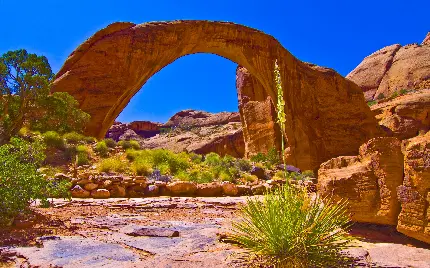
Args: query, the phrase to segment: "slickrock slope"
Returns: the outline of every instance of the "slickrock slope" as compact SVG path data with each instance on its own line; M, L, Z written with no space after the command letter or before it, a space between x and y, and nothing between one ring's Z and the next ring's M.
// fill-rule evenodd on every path
M379 122L379 124L383 126L388 130L388 134L403 140L415 137L416 136L421 133L425 133L430 130L430 90L428 89L419 92L398 97L394 99L382 102L375 105L371 106L371 110L375 113L375 116Z
M401 203L402 209L398 219L397 230L411 237L421 240L430 244L430 131L425 135L418 136L407 141L404 152L405 177L402 186L398 187L398 197Z
M401 143L398 139L390 137L372 139L360 147L360 154L357 156L351 156L334 158L322 164L318 173L318 183L317 187L320 194L324 196L333 196L334 200L346 199L349 203L349 209L352 214L352 219L358 222L362 222L383 224L396 225L398 216L400 209L400 204L396 196L396 188L402 184L403 178L403 156L401 150Z
M286 134L289 146L290 163L304 170L317 168L321 163L339 155L351 155L356 153L360 145L371 138L380 135L379 126L366 104L361 89L352 82L344 78L332 70L301 62L292 55L273 37L255 29L233 23L202 21L175 21L171 22L155 22L136 25L132 23L114 23L101 30L78 47L69 57L57 75L52 85L52 92L65 91L75 97L80 104L80 108L91 115L91 120L86 130L87 134L100 138L104 137L114 120L138 91L151 76L180 57L196 53L212 53L229 59L248 70L259 82L268 96L276 100L276 90L273 68L276 59L279 63L284 92L286 120Z
M381 93L386 97L391 96L395 91L399 91L403 89L419 89L430 88L430 33L427 36L421 44L412 44L404 46L397 44L385 47L366 57L354 70L349 73L346 77L361 87L365 94L366 100L376 100Z

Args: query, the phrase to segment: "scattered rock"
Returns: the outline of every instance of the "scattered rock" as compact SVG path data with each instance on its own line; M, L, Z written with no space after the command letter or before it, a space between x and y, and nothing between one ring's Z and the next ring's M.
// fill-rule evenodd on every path
M223 187L219 184L215 182L211 183L207 183L199 184L197 185L196 196L208 197L212 197L221 196L223 191Z
M71 190L70 192L71 192L72 197L77 198L86 198L90 196L90 192L84 189L79 185L75 185Z
M167 189L174 195L192 195L196 192L197 188L197 187L196 183L183 181L178 181L176 182L175 182L167 184Z
M149 185L145 188L144 192L145 196L158 196L159 192L159 187L155 185Z
M110 195L111 197L115 197L119 198L127 196L126 195L126 189L123 187L118 185L114 185L110 187Z
M168 228L146 227L142 227L125 234L132 236L139 236L158 237L179 237L179 231L170 229Z
M94 183L90 183L92 182L88 183L84 185L84 189L88 191L91 191L97 188L98 188L98 184Z
M237 196L239 192L237 185L234 184L230 182L224 182L222 185L222 190L225 195L230 196Z
M266 180L267 179L266 176L264 169L260 167L256 166L252 166L250 173L251 175L255 175L258 179L262 180Z
M242 196L252 195L252 191L251 186L245 185L237 185L238 193L241 197Z
M110 192L106 189L96 189L91 191L91 196L94 198L101 198L101 199L105 198L109 198L110 196Z
M260 184L261 185L256 185L251 187L252 194L255 195L261 195L265 194L266 190L266 187L265 186Z

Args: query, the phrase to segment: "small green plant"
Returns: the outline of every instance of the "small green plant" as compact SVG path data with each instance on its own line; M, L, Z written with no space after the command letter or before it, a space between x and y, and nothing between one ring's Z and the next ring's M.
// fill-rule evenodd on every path
M65 145L64 140L57 132L53 131L48 131L43 134L43 139L45 143L48 147L51 147L59 149L64 149Z
M122 140L118 142L118 145L122 147L122 149L127 150L127 149L131 149L132 147L130 143L131 142L126 140Z
M105 144L110 148L115 148L117 144L112 138L107 138L105 139L104 140Z
M315 175L313 171L311 170L306 170L302 172L302 176L304 176L306 178L315 178Z
M400 94L396 91L394 91L391 96L391 98L397 98L399 95Z
M399 93L401 94L399 95L406 95L409 91L406 89L401 89Z
M372 101L368 101L367 104L369 107L370 107L378 103L376 100L370 100Z
M76 132L70 132L65 134L64 133L63 137L66 141L66 142L70 144L74 144L83 143L85 140L83 135Z
M144 161L134 161L131 166L132 169L135 174L141 176L146 176L150 174L153 170L151 165L148 163Z
M342 259L341 253L349 239L346 231L350 227L350 223L345 202L333 203L329 200L322 199L317 196L313 199L308 196L306 192L289 187L281 187L281 188L265 194L263 200L250 198L240 212L239 218L243 219L233 223L233 234L230 239L264 259L266 265L272 267L338 267Z
M250 157L250 160L254 162L259 162L261 163L266 161L267 159L265 154L260 152L257 153L257 154Z
M212 152L208 154L205 157L204 163L209 166L217 166L221 165L222 161L221 157L216 153Z
M131 148L136 149L134 150L139 150L141 148L139 142L135 140L130 140L129 143L130 141Z
M99 163L98 168L98 170L101 172L119 172L117 173L125 172L127 169L127 165L121 161L122 160L118 157L112 157L104 159Z
M85 145L80 145L76 146L76 158L77 158L76 162L78 166L87 165L90 163L89 159L89 155L90 149Z
M279 164L280 160L279 153L276 149L277 148L273 147L268 151L267 156L267 160L269 165L272 166L278 164Z
M95 148L95 152L97 152L100 156L104 157L108 156L109 152L109 148L106 143L105 141L101 141L97 143Z
M379 93L377 97L377 100L380 100L385 99L385 95L383 93Z
M240 171L242 171L246 172L251 170L252 166L250 162L246 159L237 159L235 165Z

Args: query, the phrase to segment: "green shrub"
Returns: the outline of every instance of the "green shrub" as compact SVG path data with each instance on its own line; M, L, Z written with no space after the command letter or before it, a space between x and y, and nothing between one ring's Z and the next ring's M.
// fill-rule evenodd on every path
M112 157L104 159L99 163L98 168L98 170L101 172L119 172L117 173L125 172L127 169L127 165L121 161L122 160L118 157Z
M45 143L48 147L58 148L59 149L63 149L65 145L64 140L57 132L53 131L48 131L43 134L43 139Z
M385 95L382 93L380 93L379 95L378 93L377 100L381 100L385 98Z
M378 103L376 100L371 100L373 101L369 101L368 100L367 105L370 107Z
M212 173L210 171L197 169L193 169L189 171L188 172L183 170L179 171L174 177L182 181L190 181L198 183L207 183L212 182L214 181L214 177Z
M218 177L220 180L221 181L225 181L232 182L234 181L234 177L228 172L224 170L223 170L219 173Z
M108 138L104 139L105 144L110 148L112 148L116 147L117 143L111 138Z
M190 154L189 152L189 157L192 162L196 164L198 164L202 163L202 155L201 155L191 152Z
M235 166L241 171L242 171L246 172L251 170L252 166L250 162L246 159L237 159L235 163Z
M46 184L42 174L37 171L37 169L43 161L45 157L43 153L45 148L44 144L37 139L33 144L18 138L12 138L9 144L6 144L0 147L0 225L9 225L13 219L17 214L25 212L28 208L29 204L36 199L46 200L45 192Z
M216 153L212 152L208 154L205 157L204 163L209 166L220 166L222 162L222 160L220 156Z
M76 152L77 160L76 164L79 166L86 165L90 164L89 157L89 151L90 149L85 145L80 145L76 146Z
M47 183L46 188L46 193L47 197L54 198L63 198L70 199L71 195L69 189L71 188L72 184L72 183L66 180L61 180L59 181L52 181Z
M280 163L280 159L279 155L280 155L276 148L272 147L268 152L267 155L267 160L270 165L275 165Z
M250 158L251 161L256 162L265 162L267 160L266 155L260 152Z
M246 181L244 182L252 182L250 183L258 181L258 177L254 175L251 175L247 173L243 173L242 175L241 173L241 177Z
M138 157L141 155L141 151L132 149L127 149L126 152L126 157L129 161L133 161Z
M96 139L94 137L88 136L83 136L83 141L84 141L88 144L90 144L96 142Z
M108 156L109 150L109 149L106 143L104 142L106 141L101 141L97 143L95 148L95 152L97 152L100 156L104 157Z
M132 146L130 142L131 141L124 140L122 140L118 142L118 145L122 147L122 149L126 150L132 148Z
M307 178L315 178L315 175L313 171L311 170L306 170L302 172L302 176L306 177Z
M129 143L130 141L131 148L136 149L134 150L139 150L141 148L139 142L135 140L130 140Z
M144 161L134 161L131 166L132 169L134 173L140 176L144 176L149 175L152 171L152 166L148 163Z
M404 95L408 93L408 90L406 89L401 89L400 91L400 95Z
M64 140L65 139L67 143L72 144L76 144L85 142L85 137L83 135L76 132L70 132L63 135Z
M399 93L396 91L392 93L391 98L395 98L399 96Z
M340 253L350 239L346 234L346 230L350 225L345 202L336 204L318 197L311 199L305 191L298 191L291 187L283 187L270 193L266 193L263 200L257 199L248 199L246 204L240 212L242 220L233 223L233 232L231 239L250 251L263 258L267 266L276 267L339 267L340 262L343 258Z

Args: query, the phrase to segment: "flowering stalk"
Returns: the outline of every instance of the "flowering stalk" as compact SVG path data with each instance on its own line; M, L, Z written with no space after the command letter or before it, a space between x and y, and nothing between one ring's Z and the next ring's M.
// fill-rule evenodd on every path
M284 109L285 103L283 95L282 83L281 78L280 69L276 59L275 61L274 72L276 88L277 90L277 102L276 106L277 110L277 123L279 124L281 132L281 143L282 157L285 170L286 170L286 165L285 152L284 154L285 148L284 139L285 131L285 127L286 117Z

